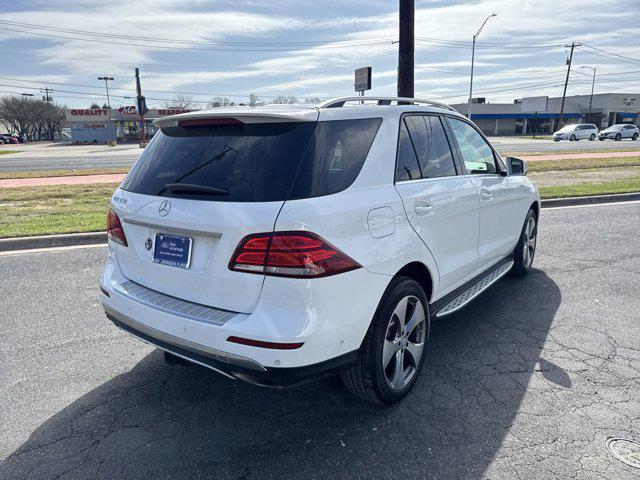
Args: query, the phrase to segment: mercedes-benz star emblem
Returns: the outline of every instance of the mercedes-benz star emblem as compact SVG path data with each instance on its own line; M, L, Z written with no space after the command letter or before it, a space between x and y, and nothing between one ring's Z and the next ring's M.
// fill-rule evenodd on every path
M152 246L152 240L149 236L145 241L145 248L147 251L151 250Z
M164 217L168 214L171 208L171 204L167 199L160 204L159 209L159 215Z

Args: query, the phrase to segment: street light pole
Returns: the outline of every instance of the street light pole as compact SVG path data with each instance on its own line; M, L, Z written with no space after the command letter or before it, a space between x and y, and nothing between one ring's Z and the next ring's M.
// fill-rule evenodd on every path
M591 123L592 109L592 104L594 92L595 81L596 75L596 71L597 67L586 66L582 66L578 68L588 68L592 70L593 71L593 75L591 91L589 107L588 116L588 122Z
M490 18L497 16L494 12L493 14L489 15L482 24L477 32L473 37L472 48L471 70L470 79L470 90L468 102L468 108L467 117L471 120L471 112L473 89L474 63L475 51L475 47L476 41L483 28Z
M98 80L104 80L105 84L107 99L107 104L109 108L109 112L111 110L109 94L108 85L108 81L113 81L114 79L113 77L103 76L102 77L98 77Z

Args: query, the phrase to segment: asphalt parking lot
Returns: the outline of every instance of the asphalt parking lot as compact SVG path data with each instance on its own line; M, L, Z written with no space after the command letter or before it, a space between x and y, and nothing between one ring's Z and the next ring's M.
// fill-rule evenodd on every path
M640 439L640 239L640 203L543 210L535 269L525 280L502 280L464 310L433 324L424 372L410 397L391 408L374 407L349 395L336 378L292 390L269 390L226 379L200 367L166 366L160 353L118 331L104 317L98 302L97 282L105 247L0 256L0 316L3 333L0 345L0 478L322 478L547 479L551 478L616 479L636 478L640 472L620 463L608 454L604 445L609 435Z

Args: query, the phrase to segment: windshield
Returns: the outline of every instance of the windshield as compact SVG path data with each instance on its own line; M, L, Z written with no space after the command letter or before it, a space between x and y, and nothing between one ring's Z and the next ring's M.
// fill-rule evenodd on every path
M622 129L623 127L623 125L615 125L608 128L606 129L609 131L617 131Z
M558 132L563 133L571 131L575 129L577 125L568 125L558 130Z
M330 194L347 188L356 178L368 153L380 123L380 118L316 122L237 123L225 125L205 125L182 127L164 127L154 137L121 185L122 189L141 194L214 201L255 202L281 201L287 198L301 198Z

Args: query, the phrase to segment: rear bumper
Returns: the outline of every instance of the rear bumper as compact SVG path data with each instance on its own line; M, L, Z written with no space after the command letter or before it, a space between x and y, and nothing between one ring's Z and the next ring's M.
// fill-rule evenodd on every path
M340 373L346 369L356 360L358 352L354 351L323 362L302 367L282 368L266 367L248 358L205 347L165 333L154 329L143 324L104 305L106 317L122 330L147 343L186 360L200 365L215 371L229 378L238 379L262 386L278 388L283 388L295 386L317 380Z
M101 302L109 319L123 330L148 343L192 362L200 364L227 376L269 386L286 386L295 385L339 372L354 361L378 303L391 277L370 272L363 268L337 275L313 280L266 277L258 303L251 313L228 312L183 301L140 286L139 292L129 279L124 276L114 255L109 255L100 282L102 293ZM298 349L281 349L277 347L263 347L229 341L230 336L270 343L302 343Z

